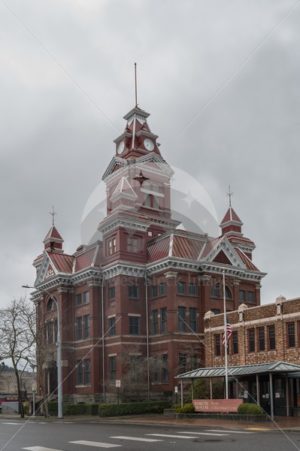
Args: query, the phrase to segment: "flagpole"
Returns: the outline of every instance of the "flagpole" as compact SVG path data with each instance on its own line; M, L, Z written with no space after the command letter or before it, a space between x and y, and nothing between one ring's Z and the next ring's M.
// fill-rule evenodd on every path
M223 270L223 294L224 324L224 344L225 348L224 352L225 370L225 398L228 399L228 367L227 348L228 339L227 334L227 321L226 304L226 300L225 279L225 270Z

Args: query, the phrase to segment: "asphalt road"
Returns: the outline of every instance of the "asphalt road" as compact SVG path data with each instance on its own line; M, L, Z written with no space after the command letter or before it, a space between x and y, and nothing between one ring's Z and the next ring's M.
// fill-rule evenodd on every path
M0 423L0 451L17 451L21 450L38 451L90 451L104 449L114 449L122 451L162 451L167 450L192 451L196 450L207 451L291 451L300 450L300 432L285 432L267 431L259 432L239 429L239 430L205 427L154 426L126 424L81 423L64 421L56 422L33 422L11 421L2 419Z

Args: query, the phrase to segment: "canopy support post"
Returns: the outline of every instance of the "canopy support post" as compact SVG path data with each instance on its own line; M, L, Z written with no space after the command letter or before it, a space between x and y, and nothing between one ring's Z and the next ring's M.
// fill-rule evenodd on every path
M256 374L256 401L257 405L260 405L260 385L259 376L260 375Z
M181 407L183 407L183 382L181 378L180 385L180 390L181 394L180 392L181 398Z
M271 420L274 420L274 405L273 388L273 380L272 373L269 373L269 377L270 395L270 408Z

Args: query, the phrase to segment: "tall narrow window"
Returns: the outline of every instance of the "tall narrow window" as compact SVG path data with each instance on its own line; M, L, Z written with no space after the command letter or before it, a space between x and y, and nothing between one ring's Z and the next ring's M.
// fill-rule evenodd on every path
M238 354L239 351L238 346L238 331L233 331L232 336L232 348L233 354Z
M226 300L232 300L232 294L230 288L227 286L225 286L225 292Z
M196 283L191 283L193 282L189 283L188 289L189 295L194 296L198 295L197 294L197 287Z
M255 332L254 328L250 328L252 329L248 329L248 352L255 352Z
M159 294L160 296L164 296L166 293L166 284L164 283L160 283L159 286Z
M276 348L275 328L275 325L273 324L271 325L269 325L267 329L268 331L268 346L269 350L275 350Z
M191 331L196 332L197 330L197 309L192 307L189 310L189 319L190 333Z
M156 310L152 310L151 319L151 332L153 335L158 334L158 310L154 309Z
M221 298L221 287L219 283L216 283L212 286L211 291L211 297L216 298Z
M76 317L75 322L75 339L78 340L82 339L82 317Z
M181 295L185 294L185 282L181 281L180 280L177 284L177 294Z
M116 237L111 237L113 238L108 239L107 244L107 254L110 255L114 255L112 254L116 253Z
M185 332L186 330L186 308L182 306L178 307L178 330L181 332Z
M287 339L288 347L295 347L296 343L295 336L295 323L293 322L288 322L287 325Z
M129 334L132 335L139 335L140 333L140 317L134 316L129 316Z
M90 383L90 360L88 359L83 359L85 360L77 361L76 368L76 384L79 385L89 385Z
M116 320L115 316L108 318L108 334L109 336L113 336L116 335Z
M166 309L165 307L160 309L160 333L166 333L167 331L167 307Z
M258 350L260 351L264 351L265 349L265 332L264 327L260 327L256 330L258 330Z
M110 299L114 299L115 297L115 287L116 286L112 285L108 287L108 298Z
M90 317L89 315L85 315L84 317L83 315L83 338L88 338L90 334Z
M215 356L220 356L221 354L221 343L220 334L215 334L214 337L215 352Z
M134 285L129 285L128 288L128 297L131 299L137 299L139 295L139 293L138 286Z
M108 364L109 378L111 382L114 382L116 379L116 356L109 356L108 360Z

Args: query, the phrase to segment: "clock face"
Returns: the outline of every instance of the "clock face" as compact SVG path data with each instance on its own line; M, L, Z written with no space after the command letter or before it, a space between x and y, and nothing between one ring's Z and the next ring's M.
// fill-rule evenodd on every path
M154 143L151 139L147 138L144 141L144 148L145 146L146 150L151 151L154 149Z
M123 152L125 147L124 141L122 141L118 144L117 149L117 153L119 154Z

